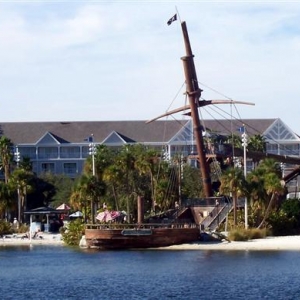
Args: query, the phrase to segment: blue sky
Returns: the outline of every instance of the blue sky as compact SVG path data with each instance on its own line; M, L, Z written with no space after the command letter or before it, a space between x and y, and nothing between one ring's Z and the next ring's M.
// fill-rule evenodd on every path
M148 120L184 104L184 76L180 57L184 55L184 50L179 20L168 27L166 23L178 10L181 20L186 21L194 54L198 78L204 99L229 99L254 102L255 106L230 106L208 107L200 113L203 118L235 118L281 118L291 129L300 134L299 108L300 92L299 76L300 72L300 4L295 1L123 1L33 1L0 1L0 118L2 122L31 121L81 121L114 120ZM182 119L182 115L176 115L176 119Z

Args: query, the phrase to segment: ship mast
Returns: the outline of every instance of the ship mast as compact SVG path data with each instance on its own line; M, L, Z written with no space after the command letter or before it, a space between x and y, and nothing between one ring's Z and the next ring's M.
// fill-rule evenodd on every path
M184 106L165 113L157 117L146 122L146 123L150 123L159 119L176 113L185 111L189 108L191 110L190 114L192 118L193 127L193 131L195 138L196 143L197 153L198 160L200 164L200 171L202 179L205 197L209 197L213 196L212 186L211 182L209 166L206 160L206 157L201 125L198 110L198 108L213 104L237 104L254 105L254 103L246 102L242 101L226 100L200 100L202 90L199 88L197 78L196 71L194 63L194 57L190 44L186 23L182 22L181 24L186 52L186 55L182 58L185 76L186 88L186 93L189 100L189 104Z
M202 132L200 120L198 110L201 95L202 90L199 88L198 83L194 61L194 57L190 44L186 23L182 22L181 24L186 52L186 56L182 57L186 83L186 91L189 101L191 111L191 115L193 122L193 130L195 138L197 151L197 155L199 160L204 192L206 197L213 197L212 192L211 180L210 176L209 167L206 161L205 151Z

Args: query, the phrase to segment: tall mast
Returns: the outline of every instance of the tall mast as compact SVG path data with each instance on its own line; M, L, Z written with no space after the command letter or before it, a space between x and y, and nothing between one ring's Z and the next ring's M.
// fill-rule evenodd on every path
M199 102L201 95L202 90L199 89L195 66L194 63L194 57L190 44L186 23L182 22L181 24L186 52L186 56L182 57L186 83L186 91L189 101L191 111L191 115L193 122L193 130L196 142L197 153L200 165L200 169L203 183L204 192L206 197L212 197L212 191L211 180L209 171L209 167L206 161L205 151L202 132L198 110Z

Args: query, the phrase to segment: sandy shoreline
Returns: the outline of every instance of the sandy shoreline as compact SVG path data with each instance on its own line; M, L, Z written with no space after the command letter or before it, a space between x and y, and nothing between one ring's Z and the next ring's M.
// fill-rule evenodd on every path
M37 237L30 239L26 237L24 239L24 234L20 234L6 235L2 238L0 238L0 247L3 246L10 246L31 245L64 245L64 243L62 240L61 234L57 233L58 234L46 233L40 233Z
M226 241L218 242L199 242L188 244L179 245L161 248L161 250L218 250L227 251L238 250L251 250L264 251L268 250L273 251L288 250L295 251L300 250L300 236L282 236L280 237L269 237L262 239L257 239L246 241L234 241L230 242Z
M160 250L220 250L224 251L241 250L247 251L248 250L258 250L267 251L265 250L276 251L285 250L300 251L300 236L282 236L280 237L269 237L262 239L256 239L248 241L238 242L234 241L230 242L226 241L214 242L208 242L200 241L194 243L170 246L169 247L157 248ZM32 245L59 245L63 246L65 244L62 240L61 234L44 233L40 233L38 237L30 240L29 238L22 238L23 234L13 235L7 235L6 237L0 238L0 246L9 246Z

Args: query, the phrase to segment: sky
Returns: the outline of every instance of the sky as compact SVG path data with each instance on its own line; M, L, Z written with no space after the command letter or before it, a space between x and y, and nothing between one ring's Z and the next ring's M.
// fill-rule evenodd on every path
M181 58L185 53L180 22L185 21L188 29L200 88L204 100L219 99L253 102L256 106L238 105L207 106L200 114L203 119L220 119L279 118L296 133L300 134L300 109L298 105L300 98L299 76L300 72L300 2L294 1L163 1L122 0L98 1L73 1L38 0L24 1L0 0L0 122L69 121L89 121L148 120L185 104L184 74ZM176 13L180 17L168 27L167 22ZM178 114L167 119L182 119L188 118Z

